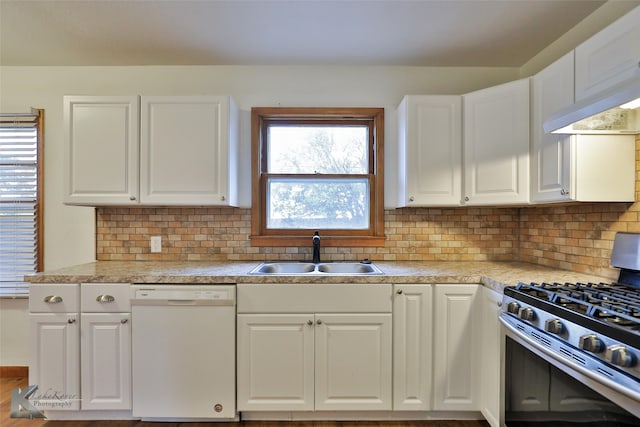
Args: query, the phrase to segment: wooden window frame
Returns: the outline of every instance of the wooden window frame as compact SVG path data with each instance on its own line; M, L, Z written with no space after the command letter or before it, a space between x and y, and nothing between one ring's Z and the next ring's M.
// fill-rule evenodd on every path
M310 244L313 230L307 229L266 229L266 222L266 158L264 141L266 137L266 124L276 121L289 124L294 122L307 124L312 121L320 119L325 123L333 122L340 123L369 120L371 124L370 130L369 157L370 169L369 173L370 195L370 227L365 230L344 230L320 229L320 234L323 238L322 245L328 247L345 247L354 246L383 247L386 239L384 233L384 108L332 108L256 107L251 110L252 197L251 218L251 246L305 246ZM360 177L365 175L348 175Z

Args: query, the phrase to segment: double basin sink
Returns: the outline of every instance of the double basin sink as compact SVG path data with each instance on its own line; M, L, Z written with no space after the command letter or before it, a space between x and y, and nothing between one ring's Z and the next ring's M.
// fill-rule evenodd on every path
M250 274L263 275L380 275L384 273L373 264L361 262L328 262L320 263L298 262L264 262L249 272Z

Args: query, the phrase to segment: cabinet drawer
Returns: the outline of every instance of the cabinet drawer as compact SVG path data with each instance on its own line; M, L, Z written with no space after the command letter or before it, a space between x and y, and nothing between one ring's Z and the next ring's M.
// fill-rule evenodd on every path
M130 284L126 283L124 284L120 283L116 284L112 283L84 283L81 287L81 307L83 312L131 312L130 297Z
M370 313L391 312L391 301L392 289L390 284L268 284L237 284L237 313Z
M57 313L76 312L80 310L80 304L79 285L75 283L65 284L38 284L30 284L29 308L30 312L53 312Z

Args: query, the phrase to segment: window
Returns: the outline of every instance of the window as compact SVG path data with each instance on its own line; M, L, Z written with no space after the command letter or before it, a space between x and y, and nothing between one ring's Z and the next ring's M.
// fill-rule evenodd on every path
M42 270L43 224L43 196L43 168L42 155L44 110L34 110L33 114L0 114L0 297L9 297L26 296L28 292L27 284L23 280L23 276Z
M384 110L380 108L253 108L252 113L252 245L257 246L294 246L308 244L314 230L319 230L325 246L384 246L383 156Z

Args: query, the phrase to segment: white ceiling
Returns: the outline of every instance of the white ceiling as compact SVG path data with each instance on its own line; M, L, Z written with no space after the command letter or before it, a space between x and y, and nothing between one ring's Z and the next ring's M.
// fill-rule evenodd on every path
M398 65L431 66L521 66L603 4L602 0L277 0L0 0L0 64L7 65Z

